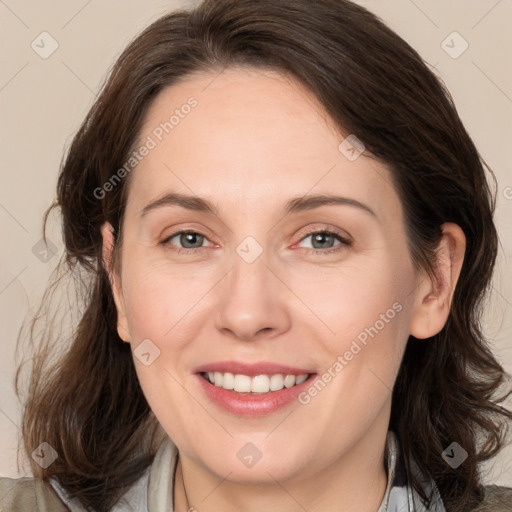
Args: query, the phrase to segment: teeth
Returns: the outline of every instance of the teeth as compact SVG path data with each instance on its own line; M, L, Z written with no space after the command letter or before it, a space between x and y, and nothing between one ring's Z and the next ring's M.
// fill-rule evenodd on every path
M295 383L296 377L293 375L286 375L285 379L284 380L284 384L286 388L289 388L295 385Z
M227 390L233 390L240 393L257 393L255 394L267 393L270 391L278 391L284 388L289 388L302 383L308 378L309 374L293 375L285 375L281 374L269 375L260 375L252 377L240 374L233 374L228 372L224 373L220 372L210 372L202 374L206 379L217 387L221 387Z
M251 392L251 378L248 376L238 374L234 376L234 390L238 392ZM218 387L223 387L223 381L219 385L216 381L215 385Z
M270 386L270 378L266 375L260 375L252 378L251 387L251 392L256 393L265 393L269 392Z
M296 377L296 381L295 384L297 385L302 383L307 379L308 375L309 374L303 374Z
M223 388L229 390L234 389L234 375L231 373L225 373L226 374L223 374L222 384L221 382Z
M270 390L272 391L276 391L282 389L284 386L284 380L282 375L278 374L277 375L273 375L270 379Z

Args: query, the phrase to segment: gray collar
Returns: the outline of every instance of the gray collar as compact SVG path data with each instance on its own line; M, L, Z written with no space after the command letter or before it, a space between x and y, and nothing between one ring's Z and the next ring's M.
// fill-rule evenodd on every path
M412 469L419 477L427 496L433 495L432 503L428 510L422 503L418 494L410 485L407 471L405 463L397 436L392 431L388 431L387 438L386 456L388 473L388 483L385 495L377 512L446 512L445 508L438 490L434 482L431 478L423 476L414 461L411 462Z

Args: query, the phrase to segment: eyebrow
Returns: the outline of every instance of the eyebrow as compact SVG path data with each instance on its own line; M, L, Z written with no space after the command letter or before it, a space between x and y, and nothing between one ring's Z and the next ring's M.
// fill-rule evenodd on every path
M375 217L378 217L370 207L363 203L354 199L340 196L319 194L321 195L309 195L292 198L286 202L284 209L284 214L296 213L313 209L328 205L339 205L355 207ZM146 216L150 211L164 207L178 206L192 211L205 212L209 212L218 216L218 209L208 200L200 197L171 192L169 192L147 204L140 212L141 217Z

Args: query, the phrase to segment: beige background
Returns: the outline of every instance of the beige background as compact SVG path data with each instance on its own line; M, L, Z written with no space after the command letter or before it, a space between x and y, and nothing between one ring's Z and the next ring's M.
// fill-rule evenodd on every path
M32 250L41 237L41 215L54 197L57 173L63 151L89 108L107 70L131 38L150 22L169 9L196 2L153 0L140 1L128 0L39 1L0 0L0 46L2 50L0 72L1 153L0 224L1 233L0 272L1 351L0 356L0 475L17 477L16 460L17 426L20 420L20 407L13 392L14 350L17 332L29 309L35 307L63 248L58 223L54 222L50 237L57 251L47 262L41 261ZM463 120L485 159L495 172L499 183L497 221L502 244L486 326L496 354L508 371L512 373L512 172L510 164L512 101L512 40L510 28L512 17L512 0L363 0L358 2L379 15L417 50L434 67L450 89ZM512 447L508 447L489 469L487 480L512 486ZM56 51L44 60L39 54L49 50L58 43ZM40 33L47 31L55 41Z

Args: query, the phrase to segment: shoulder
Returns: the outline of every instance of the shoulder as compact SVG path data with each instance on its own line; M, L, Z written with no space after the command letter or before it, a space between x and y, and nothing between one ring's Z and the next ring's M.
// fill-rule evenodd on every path
M474 512L510 512L512 509L512 488L491 485L485 487L485 495L484 500Z
M28 477L15 479L5 478L0 478L0 512L69 512L69 509L65 506L51 486L42 480Z

